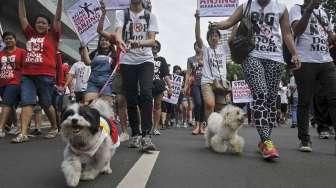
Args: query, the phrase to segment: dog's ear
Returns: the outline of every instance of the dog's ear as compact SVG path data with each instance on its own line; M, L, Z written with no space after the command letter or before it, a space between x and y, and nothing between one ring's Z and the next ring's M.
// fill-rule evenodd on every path
M90 106L84 105L86 106L81 106L79 109L79 114L85 118L90 124L90 126L89 128L91 133L93 134L97 133L99 129L100 119L100 114L98 110L88 107Z
M70 116L74 115L75 113L73 109L66 109L62 111L61 116L61 120L62 122Z

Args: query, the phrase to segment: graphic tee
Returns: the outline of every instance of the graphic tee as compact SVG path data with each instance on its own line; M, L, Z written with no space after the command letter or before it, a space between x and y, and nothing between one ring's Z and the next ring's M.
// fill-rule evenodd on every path
M272 60L278 62L284 63L283 55L282 40L280 24L280 20L286 9L285 5L277 2L277 0L271 0L264 8L260 6L257 0L253 0L251 4L250 15L251 13L251 21L253 26L253 30L255 41L255 46L254 50L250 54L250 56L262 59ZM245 2L244 7L248 6Z
M203 59L204 63L203 67L202 72L201 84L204 84L213 83L213 80L226 80L227 74L226 64L226 60L228 52L223 46L217 46L217 48L213 49L209 47L203 47Z
M21 71L22 63L24 60L26 51L25 50L20 48L16 48L16 50L12 52L2 51L0 51L0 87L2 87L6 85L19 85L21 81Z
M147 28L147 23L145 18L145 11L143 10L137 14L130 11L130 17L131 21L129 21L126 25L127 40L126 41L131 39L134 40L148 40L148 32L153 32L157 33L159 32L157 20L154 14L150 13L149 25ZM120 55L120 64L124 64L135 65L141 64L145 62L154 62L154 58L153 56L151 47L142 47L140 48L130 49L129 51ZM123 28L125 22L124 17L124 11L117 11L116 16L116 28ZM131 32L134 36L129 36Z
M191 73L194 78L194 80L193 84L196 85L201 85L202 72L203 66L203 58L199 59L198 60L196 56L193 56L188 58L187 65L188 69L191 69ZM202 62L199 62L200 61Z
M165 59L165 58L159 56L159 57L154 58L154 75L153 80L164 80L164 76L165 77L169 75L169 70L168 65Z
M27 53L22 69L22 75L38 75L55 76L56 72L56 54L61 34L60 35L60 31L56 31L52 29L45 34L42 35L37 33L33 28L29 25L24 31L27 41L26 45Z
M314 9L315 17L313 13L309 19L308 25L304 33L297 37L295 41L296 45L301 61L305 63L323 63L332 62L333 60L330 55L329 48L328 35L323 28L323 27L328 31L332 31L332 26L325 11L320 8L318 9ZM299 21L302 17L302 9L300 5L296 5L291 8L289 15L290 22L292 25L295 21ZM322 23L320 24L316 16L321 18Z
M69 74L71 74L73 75L75 79L75 83L74 90L76 92L81 92L86 91L87 87L87 82L89 78L91 71L91 67L85 64L84 62L80 61L72 65L71 70L70 68Z

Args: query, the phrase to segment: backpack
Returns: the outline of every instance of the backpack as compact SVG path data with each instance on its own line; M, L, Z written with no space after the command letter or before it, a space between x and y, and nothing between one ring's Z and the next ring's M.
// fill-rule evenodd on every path
M290 67L295 65L292 62L292 56L288 48L285 43L284 41L283 43L283 54L284 60L288 67L288 68L292 68ZM295 4L301 8L301 13L303 16L304 10L303 5ZM329 14L326 10L325 12L327 15L329 22L331 18L330 12ZM336 55L332 52L336 50L335 49L330 49L330 52L331 56ZM334 60L336 59L333 56ZM294 35L294 39L295 41L295 37Z
M133 29L130 28L133 28L133 23L130 16L130 10L129 8L124 10L124 23L123 27L122 36L123 40L126 41L130 39L133 39ZM148 30L150 22L150 11L146 9L144 11L144 16L141 16L140 19L145 19L146 21L146 29ZM129 27L129 36L127 36L127 32L126 29L128 24L130 24Z

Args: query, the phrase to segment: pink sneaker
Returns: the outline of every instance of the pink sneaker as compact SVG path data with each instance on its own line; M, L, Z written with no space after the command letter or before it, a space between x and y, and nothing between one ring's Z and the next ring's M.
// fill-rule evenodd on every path
M264 142L260 142L258 145L259 151L262 155L264 159L271 160L280 158L279 157L279 153L278 151L273 144L274 143L270 140L268 140Z

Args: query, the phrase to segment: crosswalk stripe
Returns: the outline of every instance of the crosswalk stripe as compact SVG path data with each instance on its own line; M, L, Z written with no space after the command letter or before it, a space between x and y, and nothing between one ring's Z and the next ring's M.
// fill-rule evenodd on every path
M147 182L151 174L151 172L158 157L160 151L156 151L151 154L143 154L140 158L131 169L118 185L117 188L145 188Z

